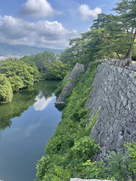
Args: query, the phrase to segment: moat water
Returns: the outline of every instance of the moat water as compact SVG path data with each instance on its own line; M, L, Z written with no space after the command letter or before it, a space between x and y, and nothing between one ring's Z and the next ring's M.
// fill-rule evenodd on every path
M28 89L22 90L14 94L13 101L8 104L0 104L0 180L5 181L34 181L36 177L36 166L37 162L44 154L45 148L48 141L53 135L54 131L58 124L61 118L61 112L56 109L54 105L56 98L54 92L58 82L54 81L41 81L34 84L34 86Z

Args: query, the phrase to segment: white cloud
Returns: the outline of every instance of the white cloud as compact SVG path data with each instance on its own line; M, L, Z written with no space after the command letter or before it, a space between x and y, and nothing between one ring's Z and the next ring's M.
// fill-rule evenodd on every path
M84 4L85 5L81 5L77 10L77 14L78 13L82 20L86 20L91 19L92 20L96 18L98 17L96 16L102 12L101 8L97 7L95 9L91 10L88 5Z
M57 21L43 21L30 22L23 20L19 18L15 18L11 16L4 16L0 21L0 32L1 42L9 43L10 41L10 44L18 44L31 45L44 47L55 48L63 48L67 45L68 39L75 37L78 34L76 30L69 31L69 30L64 28L62 24Z
M0 34L4 35L3 36L3 37L11 39L20 39L26 36L27 36L27 35L29 32L29 30L27 30L27 23L23 23L25 22L21 19L15 18L11 16L7 16L5 15L2 19L1 17L0 28Z
M46 0L27 0L27 2L23 4L18 13L20 15L26 16L29 17L38 18L43 17L52 16L56 14L62 14L62 12L56 10L52 8L52 7L48 1Z

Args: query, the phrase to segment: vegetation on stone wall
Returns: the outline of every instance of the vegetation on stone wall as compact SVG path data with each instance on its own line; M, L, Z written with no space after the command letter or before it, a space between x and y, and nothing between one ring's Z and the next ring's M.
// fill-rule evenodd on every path
M133 179L135 178L136 168L135 162L136 156L136 145L131 143L126 143L125 146L131 151L123 154L120 153L110 152L107 161L109 162L109 166L106 165L106 163L98 161L94 161L95 154L99 153L100 147L95 140L92 140L89 136L92 128L96 120L99 113L99 109L93 118L89 119L90 107L87 111L85 108L86 102L92 88L91 84L93 81L94 76L97 70L97 66L98 66L100 62L91 62L89 69L85 73L81 74L71 94L65 100L67 104L62 113L62 119L55 131L54 136L49 140L45 150L45 155L38 161L37 168L37 177L35 181L68 181L72 178L95 179L106 179L123 181L127 181L128 178Z
M85 105L89 95L90 91L91 84L97 69L97 66L101 63L97 62L93 62L95 63L91 63L90 67L86 73L81 74L79 79L75 87L72 92L70 97L67 98L67 105L63 111L62 115L62 119L55 131L54 136L49 141L46 147L45 154L37 164L37 181L44 180L48 181L48 180L52 181L57 180L61 181L65 180L66 181L70 179L70 177L83 177L81 170L84 164L88 160L93 160L95 153L99 152L99 146L95 140L90 140L89 136L92 126L86 126L89 122L89 114L90 110L85 110ZM93 118L96 120L97 115ZM93 123L95 121L92 121L92 125Z
M97 117L99 109L92 121L89 120L89 110L85 110L85 104L88 97L93 80L96 68L96 64L100 64L95 62L95 59L107 58L114 59L118 59L122 60L126 58L131 60L132 55L135 59L136 52L135 49L136 27L135 19L136 15L136 10L135 1L127 0L121 0L113 10L116 11L116 15L111 14L109 15L103 13L99 14L88 32L82 33L79 38L72 39L69 43L70 47L59 55L59 60L66 64L71 68L78 62L84 64L88 71L81 75L71 94L66 97L65 101L67 105L64 109L62 115L62 119L57 128L53 136L49 141L46 147L45 154L37 164L37 176L36 181L69 181L70 177L98 179L108 179L125 181L129 178L133 179L135 172L135 154L136 150L135 146L127 145L128 149L132 152L128 155L127 153L123 154L119 153L110 153L109 162L111 167L108 167L105 163L93 161L95 153L99 152L99 146L96 141L89 138L89 135ZM56 92L59 94L63 87L64 83L61 83ZM90 69L87 68L90 63Z

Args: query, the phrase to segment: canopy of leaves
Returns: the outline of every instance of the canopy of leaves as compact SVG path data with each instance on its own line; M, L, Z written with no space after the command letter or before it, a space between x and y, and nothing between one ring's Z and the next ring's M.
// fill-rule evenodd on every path
M36 54L35 56L33 55L34 56L30 56L30 60L35 63L35 64L37 67L39 71L43 73L44 71L45 73L49 64L55 62L56 60L56 56L54 52L50 51L48 51L46 50L45 52Z
M0 69L0 73L1 73L5 74L8 79L9 77L9 80L12 86L13 91L17 91L25 87L29 87L33 85L34 81L36 81L40 79L40 75L36 67L37 66L30 66L29 63L26 63L22 60L15 59L9 58L7 60L1 61Z
M0 74L0 102L7 102L5 103L10 102L11 102L13 95L13 93L11 85L7 77L2 74Z
M136 0L120 0L120 1L116 3L116 7L112 10L116 11L116 15L110 14L106 14L102 13L98 15L97 19L94 20L93 24L88 32L84 33L83 32L79 38L72 39L69 43L70 47L60 54L60 59L62 62L69 63L72 67L78 60L78 62L85 63L91 61L95 59L105 58L122 59L126 58L131 59L132 54L134 58L136 54L134 50L135 45L136 31Z
M68 70L68 68L67 64L62 63L62 62L58 60L54 62L49 64L47 68L47 72L45 78L45 79L52 80L62 80L65 76Z

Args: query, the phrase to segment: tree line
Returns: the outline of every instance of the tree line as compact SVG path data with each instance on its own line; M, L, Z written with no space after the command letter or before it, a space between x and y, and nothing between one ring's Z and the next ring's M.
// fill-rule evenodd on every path
M106 58L123 60L126 59L131 60L132 59L136 60L136 40L135 42L136 36L136 0L120 0L120 1L116 3L116 7L111 10L115 13L113 14L106 14L102 13L98 15L97 19L94 20L92 26L91 26L89 31L84 33L81 33L80 37L72 39L69 42L70 47L60 54L60 60L66 63L73 64L78 61L82 63L87 64L91 61L97 59Z
M76 64L76 62L83 63L87 67L90 62L96 59L106 58L117 59L124 60L122 59L127 59L131 61L131 59L136 59L136 47L135 43L136 33L136 0L121 0L116 3L116 7L111 10L115 11L116 15L112 14L106 14L102 13L98 15L97 19L94 20L93 24L88 32L82 33L79 37L69 40L69 48L65 49L65 51L60 53L60 55L55 55L55 53L46 50L44 53L38 53L37 55L25 56L19 60L15 58L14 59L10 58L4 61L0 61L0 74L4 74L7 78L6 82L9 81L11 85L13 91L17 91L20 89L31 86L36 81L41 79L60 80L66 75L68 69ZM11 93L9 100L5 98L6 94L1 92L0 100L8 102L13 98Z
M25 56L19 59L15 58L9 58L5 60L0 61L0 102L4 103L11 102L13 95L13 93L20 90L21 89L27 88L35 84L33 83L42 79L51 80L62 80L66 74L68 69L67 65L58 60L56 55L54 52L45 50L45 52L36 54L36 55Z

